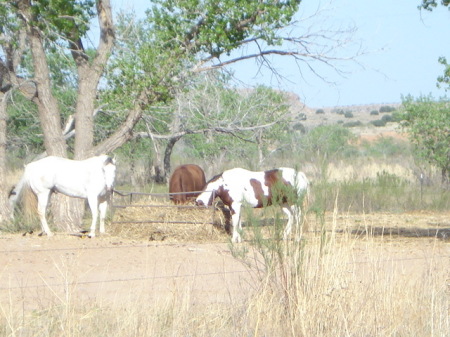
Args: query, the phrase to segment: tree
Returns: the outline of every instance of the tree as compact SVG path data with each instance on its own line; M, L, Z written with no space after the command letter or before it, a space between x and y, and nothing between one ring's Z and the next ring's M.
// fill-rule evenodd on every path
M283 94L272 89L260 86L252 90L237 90L228 86L217 74L211 73L201 77L198 84L189 91L179 93L171 104L162 110L143 117L147 126L146 130L135 135L142 137L151 137L156 146L160 143L166 150L156 149L157 156L161 154L163 165L160 170L162 175L168 175L171 171L170 158L174 145L183 138L188 146L196 151L200 157L209 162L222 161L215 156L226 155L233 157L238 157L240 152L251 151L252 146L258 153L260 166L270 153L274 153L286 137L288 125L291 121L289 114L289 108Z
M438 101L434 100L432 96L424 96L414 99L410 96L403 98L403 107L405 112L403 126L408 131L411 142L414 144L416 153L421 157L433 165L437 166L441 171L443 183L449 182L450 174L450 101L442 99Z

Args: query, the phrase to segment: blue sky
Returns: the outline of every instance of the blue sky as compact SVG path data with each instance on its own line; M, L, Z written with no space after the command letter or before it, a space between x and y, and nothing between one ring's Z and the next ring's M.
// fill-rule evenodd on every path
M432 13L416 9L421 0L379 0L375 1L335 0L331 1L303 0L297 18L302 20L320 8L322 13L313 17L313 27L319 28L355 26L356 30L351 37L353 45L359 45L366 54L355 59L357 62L348 61L338 63L337 68L345 72L345 77L328 68L313 64L318 73L327 80L322 79L303 69L301 75L296 64L283 57L273 58L273 65L285 79L279 80L268 71L260 69L254 61L246 61L235 65L231 68L240 81L240 86L245 85L251 86L262 84L282 90L295 92L309 107L324 107L342 105L401 102L401 96L410 94L415 96L432 94L436 99L446 94L444 90L436 88L436 78L443 73L443 67L438 62L439 56L446 56L450 60L450 46L448 35L450 28L450 11L444 7L438 7ZM132 3L124 0L114 0L113 5L115 10L119 8L126 10L133 9L138 13L143 13L150 0L137 0ZM347 56L356 53L355 48L336 50L337 56Z

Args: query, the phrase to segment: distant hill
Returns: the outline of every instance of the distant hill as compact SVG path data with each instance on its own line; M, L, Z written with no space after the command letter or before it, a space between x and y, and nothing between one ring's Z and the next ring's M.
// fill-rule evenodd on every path
M290 92L285 93L294 119L301 123L307 131L321 125L325 125L340 124L347 127L356 135L368 140L373 140L382 137L391 137L401 139L406 139L406 137L396 122L389 122L384 126L376 126L371 123L380 120L385 116L390 115L396 110L401 107L401 103L385 103L365 105L342 106L319 108L312 108L305 105L296 94Z

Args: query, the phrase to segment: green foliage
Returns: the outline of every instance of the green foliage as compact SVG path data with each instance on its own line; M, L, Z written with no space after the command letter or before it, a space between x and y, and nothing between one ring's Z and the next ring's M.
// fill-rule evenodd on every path
M207 0L156 0L152 9L148 13L149 19L158 38L168 43L173 49L188 50L191 54L205 53L214 57L230 52L240 46L241 42L247 39L255 37L265 41L270 45L276 45L281 43L274 32L291 22L293 15L297 12L300 0L291 0L280 2L274 2L254 0L246 1L224 0L225 1Z
M364 153L365 156L376 158L396 157L403 156L410 154L410 150L408 144L404 142L398 141L390 137L382 137L373 142L367 142L363 143Z
M442 99L436 102L431 96L422 96L416 99L409 96L403 99L403 105L405 112L405 120L403 126L409 134L411 142L414 144L416 153L420 157L441 169L442 173L442 178L448 180L450 176L450 101Z
M39 152L44 150L42 132L37 115L37 109L35 105L27 99L23 97L19 92L13 92L12 104L9 104L7 110L8 114L7 127L7 147L9 152L13 152L17 157L24 158L31 153Z
M371 124L377 127L384 127L386 125L386 121L379 119L381 120L375 120L370 122L370 124Z
M377 110L372 110L370 113L370 115L379 115L379 111Z
M396 110L394 107L390 106L381 106L379 110L380 113L392 112Z
M316 114L323 114L326 112L322 109L317 109L316 112Z
M343 123L343 126L346 127L355 127L363 125L364 124L360 121L353 121L351 122Z
M352 112L350 111L346 111L344 115L345 118L353 118L354 116Z
M328 160L332 158L338 158L344 156L347 149L351 147L349 144L354 137L351 131L339 125L326 125L324 126L320 126L313 129L304 137L302 141L305 149L306 157L313 157L322 156Z
M243 41L252 38L264 41L268 44L280 44L275 32L290 22L301 1L295 0L279 2L271 2L255 0L237 2L233 0L218 1L212 0L156 0L144 20L138 21L130 15L119 15L117 22L117 47L109 65L107 89L103 93L103 98L108 102L119 99L123 100L121 109L130 109L136 100L142 101L138 95L144 93L152 104L167 103L181 90L188 90L194 80L192 71L195 67L223 54L229 53L242 45Z
M95 15L95 0L81 0L77 1L69 0L36 0L32 2L31 8L33 15L34 25L38 27L41 31L46 32L54 42L62 37L67 40L75 42L84 37L90 28L90 21Z
M353 179L345 181L317 181L314 185L314 204L310 206L313 209L322 209L326 211L333 211L337 205L338 210L343 210L353 212L402 212L426 209L436 211L445 211L449 209L450 205L450 191L445 189L436 190L435 186L424 186L422 192L419 184L413 184L402 178L394 174L384 171L379 171L375 178L366 178L361 181Z
M405 119L405 114L403 112L399 111L394 111L392 114L392 120L393 122L397 122L399 123Z
M383 121L387 123L388 122L394 121L393 120L393 119L391 115L387 114L388 115L383 115L381 119Z
M423 8L430 11L438 5L438 1L434 0L422 0L422 4L418 7L421 8ZM445 6L449 6L450 2L450 0L441 0L441 5Z
M448 88L446 89L450 89L450 65L445 57L440 57L438 62L444 66L444 74L438 77L438 87L441 87L443 84L447 86Z

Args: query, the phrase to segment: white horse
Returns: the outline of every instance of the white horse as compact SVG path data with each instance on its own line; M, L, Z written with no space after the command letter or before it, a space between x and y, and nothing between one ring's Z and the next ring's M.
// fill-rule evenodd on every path
M58 192L71 197L87 199L90 208L92 213L92 222L89 237L95 237L96 224L98 215L98 211L100 211L100 233L104 233L105 229L104 220L106 215L107 203L107 196L112 191L114 183L116 167L115 160L106 155L102 155L83 160L74 160L53 156L46 157L26 165L24 173L20 181L10 194L10 204L13 208L23 188L29 187L33 193L37 196L38 202L37 210L40 219L43 232L49 236L53 235L48 225L46 218L46 209L52 192Z
M297 227L299 226L301 210L297 199L304 195L309 196L309 184L308 180L303 172L298 172L291 168L280 168L267 171L255 172L240 168L235 168L226 171L212 178L207 184L204 190L196 199L196 204L200 206L208 205L212 205L214 197L219 197L230 210L232 215L232 225L233 229L232 242L241 242L241 237L239 232L242 230L240 216L242 204L246 202L254 208L261 208L275 203L280 204L284 212L288 217L288 221L285 228L284 235L284 239L287 239L291 232L294 219Z

